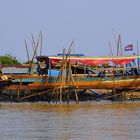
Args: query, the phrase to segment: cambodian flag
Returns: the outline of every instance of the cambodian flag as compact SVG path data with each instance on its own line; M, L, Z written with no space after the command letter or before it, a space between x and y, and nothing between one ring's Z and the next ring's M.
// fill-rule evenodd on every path
M124 49L124 51L129 51L133 50L133 45L131 44L129 45L127 45Z

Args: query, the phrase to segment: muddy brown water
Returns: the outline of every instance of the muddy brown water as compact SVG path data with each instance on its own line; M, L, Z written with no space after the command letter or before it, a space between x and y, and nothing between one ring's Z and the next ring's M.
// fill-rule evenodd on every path
M52 103L50 104L42 102L32 103L0 103L0 140L136 140L140 139L140 102L115 102L103 101L97 102L94 101L90 102L81 102L78 104L72 102L68 104L59 104L61 103L56 104Z

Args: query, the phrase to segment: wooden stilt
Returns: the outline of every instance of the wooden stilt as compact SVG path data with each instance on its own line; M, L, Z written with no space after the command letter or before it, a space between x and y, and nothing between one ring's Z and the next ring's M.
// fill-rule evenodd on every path
M77 104L79 101L76 89L74 89L75 93L76 101Z
M134 95L133 91L131 91L132 101L134 101Z
M62 101L62 87L60 87L60 104Z
M117 99L116 90L114 89L113 91L114 95L114 99L116 102Z
M69 102L69 94L70 93L66 92L66 100L68 104Z
M20 78L20 82L17 92L17 99L21 98L20 97L20 88L22 84L22 78Z

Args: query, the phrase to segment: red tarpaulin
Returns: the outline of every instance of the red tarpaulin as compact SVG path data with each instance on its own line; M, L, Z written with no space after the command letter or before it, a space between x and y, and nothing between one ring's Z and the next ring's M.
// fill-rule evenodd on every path
M114 64L123 65L127 64L131 62L137 58L130 58L132 59L128 58L130 59L125 58L127 59L113 59L112 61Z
M71 64L75 64L78 63L76 64L89 65L101 65L109 62L113 62L115 64L120 65L124 65L129 63L136 59L136 57L128 57L120 58L122 57L116 58L89 58L89 59L85 57L85 59L83 58L71 58L67 59L68 62L69 60ZM63 58L58 58L59 57L55 58L50 58L51 60L51 64L54 66L60 62L60 60L61 62Z
M106 63L110 61L108 60L77 60L77 62L78 62L85 65L101 65Z

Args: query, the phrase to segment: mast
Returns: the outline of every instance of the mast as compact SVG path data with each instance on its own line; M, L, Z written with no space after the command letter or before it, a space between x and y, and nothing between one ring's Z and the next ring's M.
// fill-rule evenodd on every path
M139 65L140 62L138 61L140 61L138 57L137 59L138 70L139 72L140 67L140 63ZM139 49L138 44L139 46L138 41L137 39L137 41L137 56L139 56Z
M41 30L39 35L40 39L40 57L42 54L42 34Z

